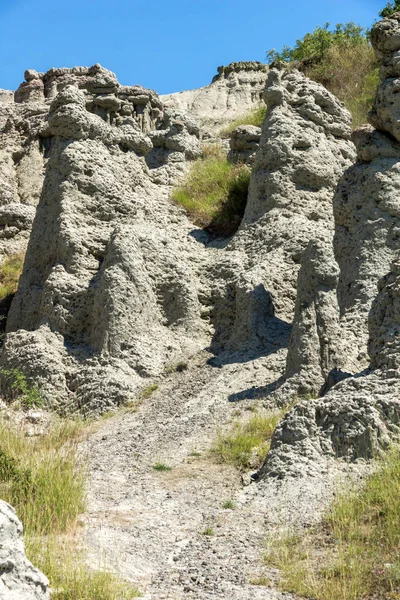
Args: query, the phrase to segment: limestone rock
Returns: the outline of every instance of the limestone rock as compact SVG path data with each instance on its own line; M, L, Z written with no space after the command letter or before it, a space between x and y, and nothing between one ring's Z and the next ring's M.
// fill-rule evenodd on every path
M339 332L339 313L336 292L339 270L333 254L332 235L324 239L311 240L301 259L301 264L297 284L297 294L292 334L289 342L285 374L286 382L275 395L275 398L287 403L289 398L301 396L318 396L325 384L332 370L337 369L341 366L341 358L337 352Z
M20 285L9 314L7 329L8 333L2 357L3 366L20 368L30 379L34 378L51 404L66 406L74 403L88 412L98 412L132 398L142 378L156 375L175 357L198 347L204 328L200 315L196 277L192 266L195 241L187 236L191 225L168 200L170 187L152 184L144 157L154 146L135 119L118 125L107 116L93 113L86 91L66 84L51 102L48 122L51 139L46 176L31 235ZM177 128L177 145L181 134L186 141L193 129L184 123L180 129ZM110 83L110 76L100 71L101 80ZM74 74L61 72L69 81ZM184 147L174 151L184 157Z
M355 156L353 144L350 140L350 115L341 103L322 86L309 80L299 72L287 73L272 69L269 73L264 97L269 109L262 128L262 134L251 177L248 200L243 220L239 230L231 242L230 249L243 251L249 259L246 269L258 286L262 284L271 296L276 317L287 322L292 322L296 297L296 283L301 257L310 240L319 236L324 237L333 228L332 195L342 172L351 164Z
M379 292L372 305L369 317L369 327L370 335L368 348L371 359L371 365L375 368L379 368L387 371L393 370L400 376L400 269L398 259L391 266L390 272L381 279L378 288Z
M250 125L241 125L234 129L230 138L230 151L227 158L232 162L239 163L243 163L252 165L254 162L256 153L258 149L261 135L261 129L262 128Z
M222 128L226 123L246 114L262 105L262 96L268 71L268 66L264 64L255 62L239 62L218 68L218 73L209 85L201 88L161 96L161 100L169 107L174 108L192 116L205 128L212 132Z
M11 506L0 500L0 600L49 600L48 585L48 581L46 577L28 561L25 555L22 533L22 526L16 515L14 510Z

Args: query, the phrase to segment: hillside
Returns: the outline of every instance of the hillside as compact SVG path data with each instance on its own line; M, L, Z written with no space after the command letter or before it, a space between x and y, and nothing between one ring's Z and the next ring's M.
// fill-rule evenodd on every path
M398 94L400 37L400 12L378 21L355 59L363 65L357 74L364 82L379 66L379 85L371 103L366 86L358 97L370 122L354 129L351 113L341 100L356 99L349 76L335 96L341 70L326 85L309 77L316 65L236 63L218 69L218 75L204 88L162 96L142 86L121 86L114 73L97 64L90 67L54 68L43 74L30 69L16 92L0 92L0 298L4 329L0 358L1 428L0 451L1 543L0 598L7 600L126 600L140 595L146 599L372 600L399 597L397 481L400 410L399 228L400 142ZM323 60L335 60L331 50Z

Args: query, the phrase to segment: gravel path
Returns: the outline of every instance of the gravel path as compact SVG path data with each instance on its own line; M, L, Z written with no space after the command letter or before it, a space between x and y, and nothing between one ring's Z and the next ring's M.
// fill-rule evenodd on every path
M105 564L136 584L147 600L193 598L200 599L281 600L292 597L271 587L252 584L261 578L274 578L274 573L262 564L263 546L267 533L278 525L287 504L290 511L301 497L314 514L314 507L307 495L316 497L315 486L302 491L298 483L291 483L291 491L283 490L279 500L275 482L243 486L241 475L232 467L215 463L208 452L218 429L237 416L239 408L244 415L246 406L254 405L258 390L277 378L285 357L283 350L273 356L261 357L253 361L227 364L219 369L207 364L208 355L203 353L191 360L187 371L167 375L159 384L159 388L134 412L120 412L103 422L89 440L90 462L89 510L85 519L90 557L93 564ZM152 468L159 461L172 469L163 473ZM229 499L235 503L235 509L223 509L222 504ZM293 495L298 495L293 505Z

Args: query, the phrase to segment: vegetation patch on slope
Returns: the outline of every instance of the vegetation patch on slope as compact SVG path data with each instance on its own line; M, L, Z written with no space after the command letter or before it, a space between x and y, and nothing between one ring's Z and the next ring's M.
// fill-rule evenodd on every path
M240 469L243 469L260 467L269 449L271 437L276 426L282 418L287 409L283 411L278 411L270 412L265 414L257 412L247 421L243 422L236 421L229 431L219 431L217 435L217 439L212 449L212 452L220 462L231 464Z
M371 109L376 89L379 83L379 79L377 62L369 40L368 31L351 22L344 24L338 24L335 28L330 29L329 23L318 27L312 32L297 40L294 46L284 46L280 53L274 49L267 51L267 59L271 64L286 62L289 68L295 67L304 72L306 76L322 84L343 102L352 115L354 128L366 123L369 110Z
M204 150L204 156L193 164L184 184L173 191L172 197L174 201L185 209L188 215L195 224L218 236L230 236L237 230L243 216L246 204L250 177L250 169L246 165L240 164L234 165L227 160L222 149L217 146L211 146Z
M361 491L348 491L340 496L321 525L302 536L290 536L273 543L266 556L266 562L282 571L281 585L286 590L314 600L361 600L365 599L400 600L400 559L399 555L400 539L400 450L398 446L390 452L379 470L369 478Z
M24 526L26 552L28 557L50 580L52 600L127 600L138 596L138 592L110 573L103 571L91 571L85 565L84 549L80 550L71 534L76 528L78 518L85 508L85 472L77 457L78 445L85 435L85 426L82 422L65 420L55 425L44 435L27 437L23 431L14 429L0 420L0 497L14 507Z
M19 252L21 253L12 254L7 257L0 266L0 302L4 301L8 297L14 294L17 290L19 279L22 272L25 254L24 252Z
M240 117L231 123L225 128L221 131L221 137L229 137L233 131L237 127L241 125L251 125L261 127L267 113L267 107L268 106L264 105Z

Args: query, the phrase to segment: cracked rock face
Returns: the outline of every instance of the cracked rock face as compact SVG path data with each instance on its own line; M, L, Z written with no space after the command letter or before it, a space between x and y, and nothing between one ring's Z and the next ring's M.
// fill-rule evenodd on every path
M25 555L22 532L22 526L15 513L14 509L5 502L0 501L0 600L49 600L48 585L48 581L46 577L28 561Z

